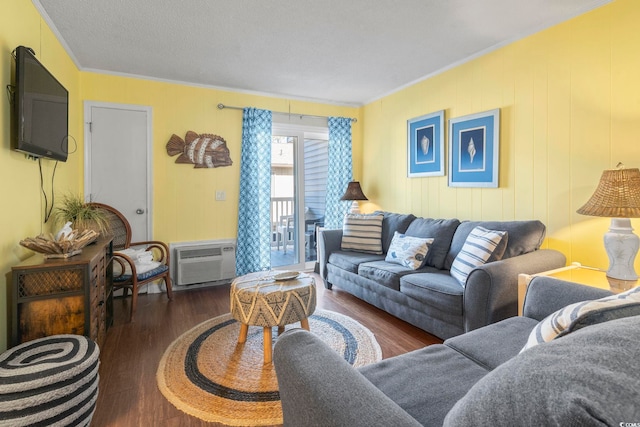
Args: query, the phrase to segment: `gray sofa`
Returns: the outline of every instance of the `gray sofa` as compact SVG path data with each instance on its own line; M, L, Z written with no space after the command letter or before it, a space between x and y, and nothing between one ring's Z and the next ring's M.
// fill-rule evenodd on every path
M640 349L640 316L636 302L635 316L606 321L608 317L597 315L592 323L561 337L519 353L533 328L547 315L571 303L599 298L611 294L607 291L546 277L537 277L532 280L525 298L524 316L510 318L427 347L356 369L309 332L299 329L288 331L279 338L274 348L274 362L278 379L285 426L459 426L624 425L640 422L640 371L637 366Z
M443 339L459 335L517 314L517 279L519 273L533 274L565 266L566 257L558 251L540 248L545 236L546 228L540 221L460 221L456 219L417 218L413 215L381 212L384 216L382 224L382 255L341 250L342 230L322 230L318 237L318 254L319 272L329 290L334 285L401 319ZM492 230L507 231L507 243L502 259L479 266L469 274L464 288L450 273L452 263L462 248L470 232L479 225ZM434 239L427 253L425 266L416 270L384 261L395 231L410 236Z

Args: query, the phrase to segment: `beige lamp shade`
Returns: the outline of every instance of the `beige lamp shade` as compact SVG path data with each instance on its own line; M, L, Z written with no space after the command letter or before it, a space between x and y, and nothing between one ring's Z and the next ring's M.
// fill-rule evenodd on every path
M623 169L605 170L602 174L599 184L594 193L584 206L577 210L577 213L593 216L619 218L635 218L640 217L640 170L637 168Z
M350 181L345 193L341 198L341 200L353 201L358 200L368 200L364 194L358 181Z

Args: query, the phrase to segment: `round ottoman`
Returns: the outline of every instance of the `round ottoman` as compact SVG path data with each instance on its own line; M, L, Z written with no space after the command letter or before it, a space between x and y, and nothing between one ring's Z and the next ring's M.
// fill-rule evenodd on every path
M241 327L238 342L243 344L246 340L249 325L263 327L264 364L272 363L272 327L277 326L279 334L283 331L285 325L297 322L301 323L302 328L309 330L308 317L314 312L316 305L316 291L314 278L304 273L292 272L271 271L252 273L238 277L232 282L230 293L232 316L241 323Z
M95 409L98 393L99 348L93 341L83 336L75 335L55 335L23 343L4 352L0 357L0 425L14 426L39 425L70 425L89 426Z

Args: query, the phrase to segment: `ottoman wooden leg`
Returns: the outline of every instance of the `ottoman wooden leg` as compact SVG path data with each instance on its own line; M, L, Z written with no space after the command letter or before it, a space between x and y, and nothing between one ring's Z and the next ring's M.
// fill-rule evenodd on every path
M238 343L245 343L247 338L248 330L248 325L243 323L241 323L240 331L238 341Z
M310 330L309 325L308 318L305 318L300 321L301 325L302 328L308 331Z
M264 332L263 336L264 344L263 343L264 349L264 364L268 364L272 362L272 327L264 327Z

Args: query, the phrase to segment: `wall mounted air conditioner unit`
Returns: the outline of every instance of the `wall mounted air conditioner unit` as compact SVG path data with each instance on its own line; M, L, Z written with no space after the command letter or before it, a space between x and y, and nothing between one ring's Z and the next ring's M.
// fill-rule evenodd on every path
M208 282L217 282L226 283L235 277L235 243L225 242L218 243L200 244L188 245L174 245L175 274L174 281L177 286L181 286L197 284Z

